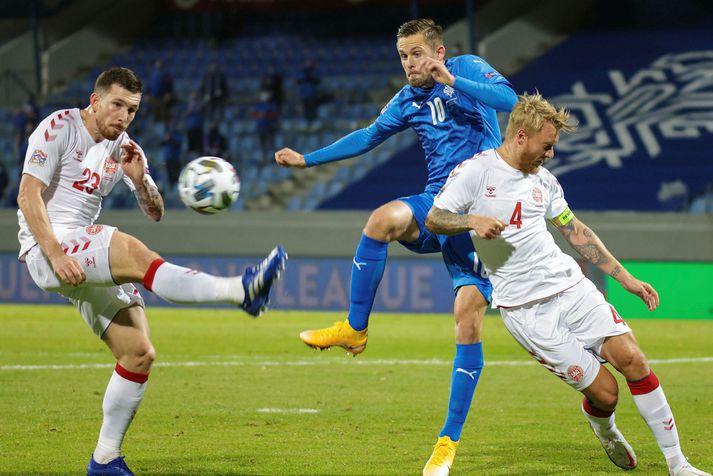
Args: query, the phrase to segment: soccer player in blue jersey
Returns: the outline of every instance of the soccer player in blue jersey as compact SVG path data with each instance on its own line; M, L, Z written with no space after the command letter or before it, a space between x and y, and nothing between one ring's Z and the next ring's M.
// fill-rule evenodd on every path
M380 207L372 213L365 227L353 261L350 289L350 307L347 320L329 328L302 332L300 337L308 346L323 349L339 345L355 356L363 351L367 342L367 325L376 291L383 274L389 243L397 240L416 253L441 252L452 280L455 293L456 348L447 418L433 453L424 470L424 475L448 474L483 364L481 337L482 319L493 290L467 234L447 237L430 234L424 223L434 199L450 172L456 165L480 151L499 146L502 142L496 111L509 112L518 99L508 81L481 58L471 55L463 55L446 60L441 27L429 19L418 19L403 24L397 32L397 48L408 82L390 101L371 125L351 133L326 147L305 155L285 147L274 155L281 166L304 168L353 157L367 152L393 135L410 127L415 131L425 152L429 180L423 193L397 199Z

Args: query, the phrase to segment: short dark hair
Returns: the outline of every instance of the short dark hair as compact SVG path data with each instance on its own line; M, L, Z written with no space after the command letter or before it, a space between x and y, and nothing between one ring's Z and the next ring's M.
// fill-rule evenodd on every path
M424 19L416 19L405 23L400 26L397 33L397 39L406 37L421 33L426 41L434 50L439 46L443 44L443 28L430 18Z
M115 84L127 90L132 93L142 93L143 84L132 70L122 67L113 67L104 71L97 77L94 88L94 92L105 91L109 90L111 86Z

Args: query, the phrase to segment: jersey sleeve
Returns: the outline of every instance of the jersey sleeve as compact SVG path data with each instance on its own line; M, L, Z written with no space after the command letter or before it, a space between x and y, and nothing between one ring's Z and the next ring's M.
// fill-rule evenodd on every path
M53 129L51 125L53 121L56 123L58 119L53 114L40 123L36 130L31 134L28 140L28 146L24 161L22 173L30 175L38 179L48 187L54 175L56 169L66 151L70 136L70 132L71 128L67 126Z
M406 129L408 125L401 115L398 97L400 93L396 94L382 110L379 116L370 126L353 132L326 147L305 155L305 162L308 167L358 156L374 148L396 133Z
M573 216L565 199L563 190L559 182L554 175L547 171L547 178L546 182L549 193L549 202L547 205L546 218L550 220L556 219L560 220L561 225L565 225Z
M508 80L481 58L473 55L465 55L457 58L453 65L453 73L456 78L453 88L464 93L488 106L500 111L510 112L517 101L517 95Z
M479 173L479 167L475 159L470 159L461 163L452 170L442 188L434 200L434 204L437 208L447 210L454 213L460 213L467 212L473 205L479 184L481 173Z

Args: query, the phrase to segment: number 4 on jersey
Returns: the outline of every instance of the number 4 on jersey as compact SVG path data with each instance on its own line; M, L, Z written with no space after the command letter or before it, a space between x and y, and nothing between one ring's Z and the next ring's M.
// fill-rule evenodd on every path
M512 225L516 225L517 229L520 229L522 225L522 216L521 203L522 202L518 201L512 214L509 224Z

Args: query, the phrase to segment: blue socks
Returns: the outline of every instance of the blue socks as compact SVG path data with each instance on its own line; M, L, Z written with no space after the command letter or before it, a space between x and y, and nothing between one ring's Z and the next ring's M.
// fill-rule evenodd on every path
M356 255L353 260L350 285L350 307L348 317L349 324L355 331L361 331L367 328L370 313L378 286L383 276L387 255L388 243L375 240L363 234L356 251Z
M482 343L474 344L456 344L456 354L453 367L448 412L445 424L440 433L439 437L448 435L452 441L458 441L471 405L472 400L484 363Z

